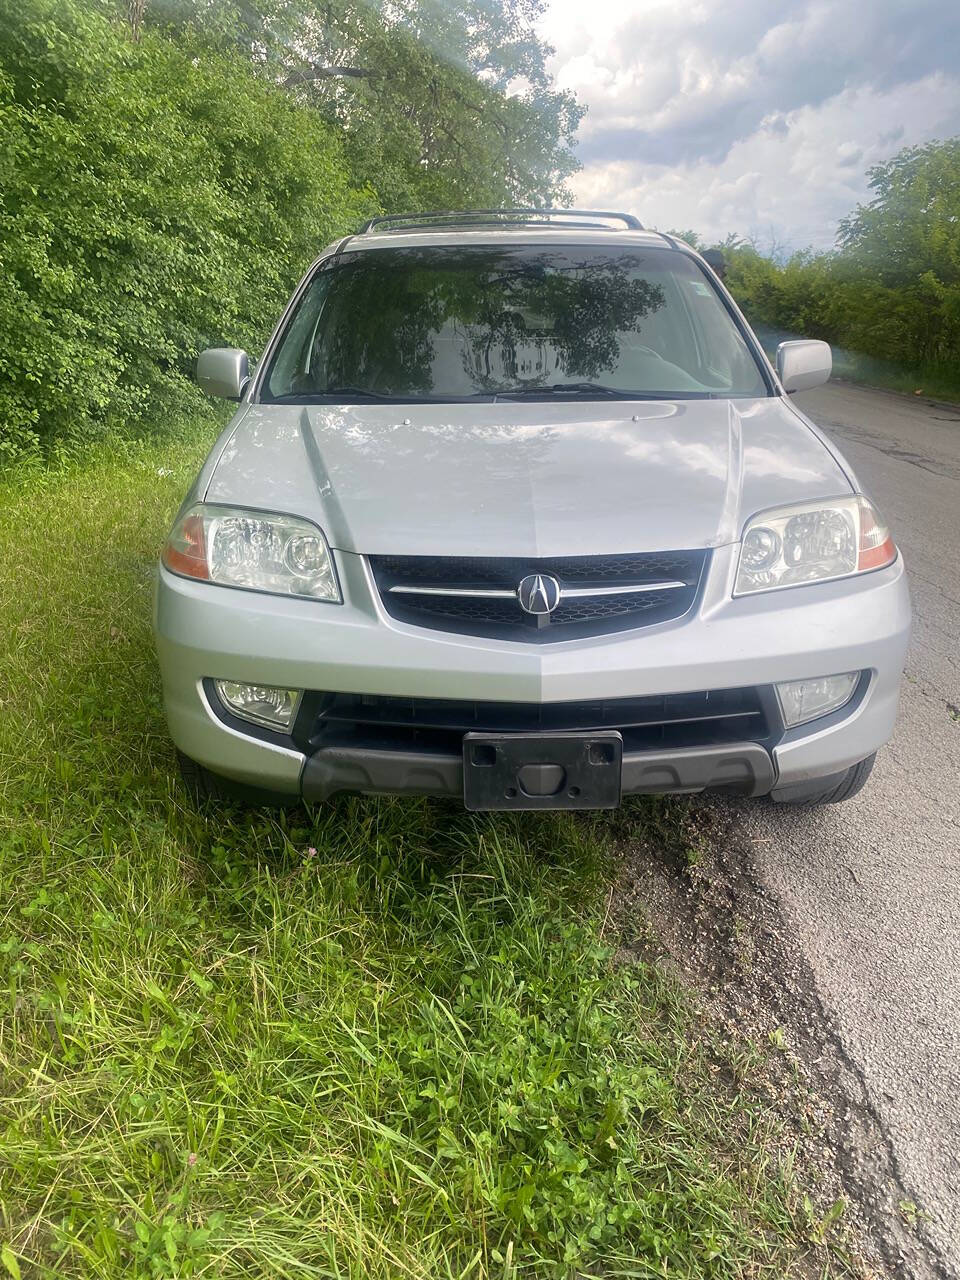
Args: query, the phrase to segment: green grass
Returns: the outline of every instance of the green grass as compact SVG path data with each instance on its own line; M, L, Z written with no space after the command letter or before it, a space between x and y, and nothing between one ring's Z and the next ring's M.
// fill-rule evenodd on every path
M865 385L893 390L906 394L922 393L925 397L946 401L960 401L960 376L955 366L946 364L910 368L851 352L834 350L834 373L837 377Z
M755 1104L734 1068L739 1054L704 1031L683 992L645 965L620 963L602 927L610 838L670 816L669 806L638 804L611 821L558 815L482 818L442 804L343 798L310 814L277 817L192 808L178 784L164 726L149 624L152 571L161 537L208 442L197 436L6 485L0 497L0 1274L61 1277L284 1277L805 1276L841 1267L819 1243L825 1230L789 1173L764 1153L772 1117Z

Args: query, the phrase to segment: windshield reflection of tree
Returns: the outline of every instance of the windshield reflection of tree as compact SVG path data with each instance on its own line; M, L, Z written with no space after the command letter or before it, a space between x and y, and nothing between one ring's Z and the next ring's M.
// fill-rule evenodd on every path
M442 330L460 342L459 358L470 385L464 392L491 393L506 386L540 386L556 380L595 380L618 364L624 334L641 332L644 319L664 305L662 288L639 274L639 260L631 255L581 261L547 252L537 255L475 252L450 268L413 250L391 253L391 261L358 262L339 271L318 336L314 369L317 388L350 384L397 395L429 394L433 389L438 336ZM535 364L530 376L521 376L523 362Z

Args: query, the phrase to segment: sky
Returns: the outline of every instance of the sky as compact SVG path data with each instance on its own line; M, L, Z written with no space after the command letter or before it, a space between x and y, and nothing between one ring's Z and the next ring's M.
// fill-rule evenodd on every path
M549 0L539 31L557 50L549 65L560 87L572 89L588 110L580 127L577 154L584 168L571 181L577 205L634 211L648 227L696 231L713 241L733 232L755 239L761 249L831 248L839 220L870 195L865 171L905 146L960 134L960 0L697 0L684 4L649 0Z

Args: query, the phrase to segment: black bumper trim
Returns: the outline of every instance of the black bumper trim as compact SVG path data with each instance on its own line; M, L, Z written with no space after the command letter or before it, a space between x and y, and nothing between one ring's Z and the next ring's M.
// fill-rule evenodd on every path
M429 795L463 798L463 757L449 752L414 751L333 745L321 748L307 758L301 778L302 795L307 802L320 802L341 791L381 794ZM692 792L718 788L747 795L767 795L777 779L770 752L756 742L658 751L624 752L621 787L623 795Z

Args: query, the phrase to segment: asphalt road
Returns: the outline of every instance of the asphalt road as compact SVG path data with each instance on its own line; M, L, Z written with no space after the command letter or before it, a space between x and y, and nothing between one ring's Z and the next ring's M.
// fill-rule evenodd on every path
M807 812L752 809L743 819L754 842L760 871L777 897L813 971L822 1004L833 1013L848 1057L856 1064L893 1153L903 1188L929 1219L927 1227L946 1274L960 1273L960 409L905 396L835 383L797 397L799 407L832 435L888 522L906 559L914 608L914 632L904 680L899 724L863 793L847 804Z

